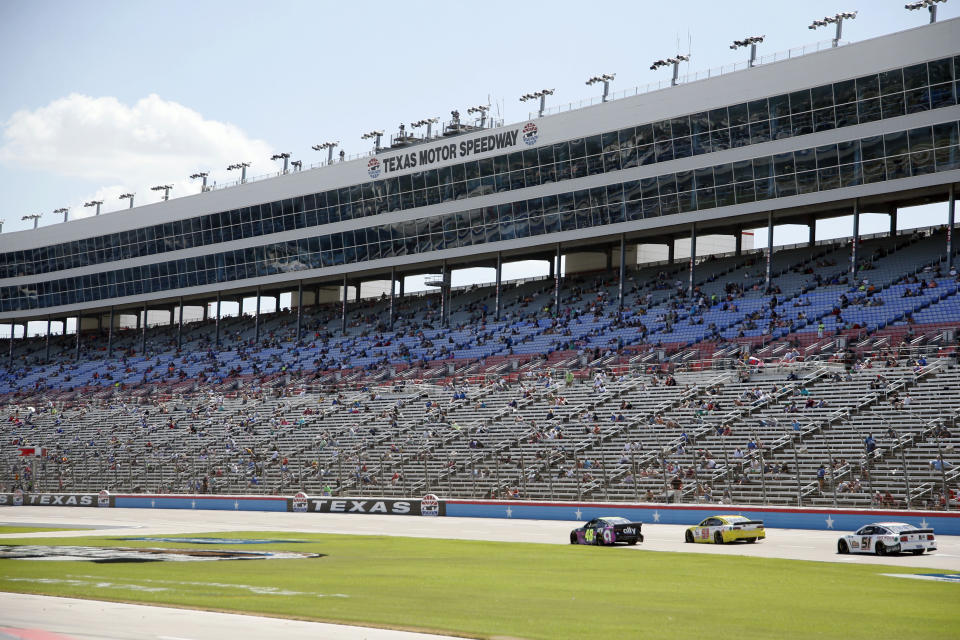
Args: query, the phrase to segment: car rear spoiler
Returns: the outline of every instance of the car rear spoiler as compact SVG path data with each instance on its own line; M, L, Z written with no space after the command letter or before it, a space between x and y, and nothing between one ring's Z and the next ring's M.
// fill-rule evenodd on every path
M621 529L625 527L634 527L638 529L642 528L642 522L631 522L626 524L620 524L614 525L615 530L617 529Z
M931 534L934 533L934 529L930 528L926 528L928 529L915 529L910 531L902 532L906 534L917 533Z
M746 521L742 521L734 524L742 525L746 525L750 524L757 525L762 525L765 523L761 520L750 520Z

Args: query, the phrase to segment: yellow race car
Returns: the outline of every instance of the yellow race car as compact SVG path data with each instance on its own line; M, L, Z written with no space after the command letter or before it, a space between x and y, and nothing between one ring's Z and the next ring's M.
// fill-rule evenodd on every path
M743 540L753 543L766 537L763 521L749 519L739 515L720 515L706 518L700 524L688 528L685 533L685 543L706 543L723 544Z

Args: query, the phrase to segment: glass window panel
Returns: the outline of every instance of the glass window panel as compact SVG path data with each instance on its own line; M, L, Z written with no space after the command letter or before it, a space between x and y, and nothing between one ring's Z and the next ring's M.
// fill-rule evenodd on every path
M733 163L734 180L737 182L750 181L754 180L752 160L744 160Z
M930 110L931 106L930 97L930 91L928 87L906 91L904 97L905 101L906 113L910 114Z
M715 184L713 173L713 167L705 167L694 170L694 179L696 188L710 188L716 185Z
M769 119L769 112L767 100L763 99L756 100L748 103L749 121L751 123L755 123L767 120Z
M729 127L729 119L727 109L724 107L709 111L709 116L711 131L719 129L724 129Z
M658 142L672 139L672 135L669 120L662 120L664 121L657 122L653 124L653 130L654 140Z
M908 137L906 132L895 132L883 135L885 155L890 156L903 154L908 152Z
M694 155L700 155L706 153L710 153L712 150L712 146L710 140L710 133L708 132L692 135L692 148Z
M813 132L812 114L809 112L804 112L798 114L792 115L791 120L792 131L794 136L805 135Z
M586 155L590 156L592 155L596 155L602 152L602 144L600 135L595 135L586 138L585 143Z
M676 179L676 188L677 192L691 191L694 187L693 180L693 171L684 171L675 173Z
M775 178L776 186L776 197L786 197L796 195L797 191L795 176L795 174L791 174L787 175L780 175Z
M685 137L675 138L673 143L674 159L689 157L693 155L692 141L691 137L687 136Z
M870 99L857 102L858 110L859 122L862 123L874 121L881 119L880 99Z
M915 176L935 172L934 152L932 150L910 153L911 174Z
M756 199L753 180L749 182L740 182L735 185L735 190L736 202L739 204L752 202Z
M725 150L730 148L730 129L719 129L711 131L711 145L714 152Z
M883 136L869 136L861 139L862 158L866 160L881 159L884 155L883 140Z
M925 151L933 148L933 133L931 127L921 127L912 129L908 132L909 148L911 152Z
M733 182L733 169L732 164L723 164L714 166L714 177L715 185L717 186L729 184Z
M882 110L882 118L886 119L889 118L904 115L905 109L904 95L901 93L896 93L883 96L881 100Z
M764 120L750 124L750 132L751 144L759 144L770 140L770 124L768 120Z
M494 164L494 158L487 158L479 160L479 170L481 178L495 175ZM432 186L436 186L436 180L434 180L432 185L427 173L428 174L433 172L425 172L425 186L429 187ZM534 160L533 165L538 164L536 156L536 150L533 148Z
M748 125L744 124L745 125L731 126L730 131L731 147L734 148L750 145L750 133Z
M827 108L818 109L813 112L813 121L814 131L823 131L833 129L835 126L835 122L834 107L829 107Z
M709 132L710 124L708 112L700 112L690 116L691 130L691 134L697 134Z
M645 145L637 148L637 156L639 166L653 164L656 160L654 145Z
M794 152L794 157L796 172L809 171L816 169L816 154L814 149L803 149Z
M905 90L914 89L927 86L929 84L927 72L927 63L920 63L920 64L909 66L903 69L903 81Z
M795 170L794 160L792 152L785 152L787 153L776 154L774 157L774 163L775 175L780 176L788 174L793 174Z
M819 190L823 191L835 189L840 187L840 171L839 167L831 167L829 168L821 169L817 172L818 176Z
M604 152L615 151L619 151L620 146L619 143L618 134L615 130L614 132L608 132L601 135L602 148Z
M524 168L527 169L534 168L539 166L537 149L528 149L523 152L523 156Z
M675 194L671 195L661 196L660 203L661 215L671 215L679 212L679 206L677 196Z
M731 183L730 185L718 186L714 189L717 207L728 206L736 204L734 187Z
M697 209L702 210L716 207L716 198L715 191L713 188L697 189Z
M641 181L641 188L644 199L658 197L658 181L656 177L649 178L643 178Z
M841 127L852 126L858 124L857 103L856 102L840 105L834 108L836 126Z
M569 147L567 142L561 142L553 145L554 161L558 163L566 161L570 159Z
M654 145L656 150L656 162L665 162L673 159L673 149L671 140L658 142Z
M894 93L902 92L904 88L903 77L903 69L895 69L889 71L881 72L879 75L881 95L886 95Z
M770 116L772 118L784 117L790 115L790 100L788 95L784 94L784 95L775 96L768 99Z
M676 182L676 178L674 174L668 174L666 175L658 176L657 181L658 179L659 191L661 196L666 195L675 194L677 190Z
M629 128L621 129L618 134L621 150L634 147L637 143L635 129L631 127Z
M645 124L636 127L636 131L637 145L652 144L654 140L653 137L653 127L649 124Z
M797 189L800 194L815 192L818 188L817 174L816 170L797 173Z
M469 161L464 163L465 178L468 180L476 179L480 177L479 163L476 161ZM413 188L417 188L415 183Z
M862 179L865 184L880 182L885 180L885 168L883 159L877 160L865 160L862 164L863 177Z
M858 101L875 98L879 97L879 80L877 75L871 75L856 79L857 95Z
M748 107L747 103L742 103L728 107L728 114L730 126L745 125L749 123Z
M689 116L682 116L671 119L671 125L672 135L674 138L692 135L691 134L691 125Z
M936 167L937 171L944 171L960 169L960 147L956 146L940 148L935 150Z
M856 164L840 165L840 172L841 186L845 187L858 185L863 183L862 170L862 165L858 163Z
M949 122L947 123L937 124L932 126L935 145L937 147L945 147L960 144L960 140L957 122Z
M642 197L639 180L635 180L624 183L625 199L629 201L632 200L636 200Z
M773 175L773 158L769 156L764 156L766 157L754 158L752 162L753 163L754 175L756 179L759 179L769 177Z
M796 114L811 110L811 97L809 89L806 89L790 93L789 97L791 114Z
M936 109L951 106L956 102L954 83L944 84L936 85L930 88L931 108Z
M816 162L818 168L831 167L838 165L838 150L837 145L833 144L821 146L816 148Z
M501 154L493 158L493 169L496 174L503 174L509 172L509 154ZM545 162L545 158L548 154L551 159L550 162L552 162L553 152L553 147L549 145L539 148L539 157L541 162ZM443 177L441 175L441 183L444 183Z
M837 145L838 149L838 159L840 164L846 164L860 161L860 141L857 140L841 142Z
M604 169L603 155L596 155L587 157L587 169L588 175L593 175L603 173Z
M569 141L570 155L572 159L581 158L585 156L585 144L584 139L580 138Z
M951 58L946 58L928 63L928 79L930 85L934 85L953 81L954 77L953 62Z
M909 177L910 173L910 167L909 156L905 154L898 156L890 157L886 158L886 179L891 180Z
M826 85L811 89L811 101L813 109L818 109L834 106L833 85Z

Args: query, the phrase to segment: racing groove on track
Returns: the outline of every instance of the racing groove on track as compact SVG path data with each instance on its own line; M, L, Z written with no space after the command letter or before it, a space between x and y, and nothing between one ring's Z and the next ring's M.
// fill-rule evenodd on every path
M568 544L570 530L579 525L575 522L470 518L436 518L365 515L129 509L112 509L107 512L66 507L9 507L0 512L0 524L12 525L77 526L97 526L96 535L149 535L233 531L298 531L320 533L336 533L559 544ZM707 544L684 544L683 539L684 525L645 525L643 529L645 541L636 547L621 547L616 551L631 552L640 550L709 553L815 561L867 563L945 570L960 571L960 536L938 536L938 552L923 556L880 557L869 555L838 556L835 546L842 531L821 531L768 529L766 539L754 545L741 544L718 546ZM91 535L91 530L82 530L28 534L33 538L65 538ZM9 534L0 538L23 537L23 534Z

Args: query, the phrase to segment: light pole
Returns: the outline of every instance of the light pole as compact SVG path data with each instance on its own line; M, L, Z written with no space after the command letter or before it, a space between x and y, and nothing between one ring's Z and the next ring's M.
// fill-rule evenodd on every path
M196 172L188 177L193 180L202 179L201 193L206 192L207 190L207 178L210 172Z
M0 233L2 233L2 228L3 224L5 221L5 219L0 219Z
M946 3L946 0L919 0L919 1L906 4L904 9L911 10L919 10L924 8L928 9L930 16L930 24L936 23L937 13L937 9L936 4L942 2Z
M689 55L678 54L674 57L655 61L650 68L652 70L656 70L662 67L669 66L673 66L673 73L671 82L671 86L675 86L678 82L679 66L680 62L688 61L690 59Z
M128 193L122 194L117 198L122 200L127 198L129 201L129 208L132 209L134 205L134 199L135 193Z
M374 130L362 135L361 139L365 140L374 139L374 153L379 153L381 149L381 138L383 134L383 130Z
M295 160L290 163L294 168L298 172L302 170L302 161L298 160Z
M418 121L411 123L411 128L418 128L423 126L427 126L427 130L425 139L428 140L432 138L432 125L438 122L439 118L433 117L435 118L422 119Z
M67 222L68 221L68 217L69 209L67 208L58 208L53 211L53 213L58 214L63 214L63 222Z
M531 93L527 93L520 97L520 102L525 102L530 100L539 99L540 103L539 108L538 117L543 117L545 109L545 97L548 95L553 95L556 89L544 89Z
M467 113L471 115L479 114L480 122L480 127L482 130L485 126L487 113L489 110L489 105L478 105L467 109Z
M246 169L250 166L250 162L243 162L239 163L235 163L227 167L227 171L241 169L241 176L240 183L242 184L246 182Z
M87 202L82 206L87 207L96 207L95 214L96 216L100 215L100 208L104 201L95 200Z
M856 19L857 11L852 12L844 12L838 13L833 16L828 16L819 20L815 20L807 27L812 30L832 24L836 24L836 31L832 43L832 47L837 47L841 38L843 19Z
M614 79L616 74L603 74L589 78L585 83L588 86L599 83L603 83L604 88L602 98L602 102L607 102L609 91L609 83Z
M173 186L174 185L159 185L157 186L151 187L151 191L163 191L164 193L163 200L166 201L169 199L169 193Z
M321 151L327 148L328 152L327 164L333 164L333 149L339 145L339 141L337 142L324 142L320 144L314 145L311 148L316 151Z
M729 46L732 50L749 46L750 48L750 57L748 66L752 68L755 64L757 51L757 44L763 42L765 38L765 34L760 36L753 36L745 38L742 40L736 40Z
M24 215L20 220L33 220L33 229L37 229L38 221L43 214L30 214L28 215Z
M281 152L271 156L270 160L280 160L282 159L284 163L283 168L283 175L288 173L290 153L286 152Z

